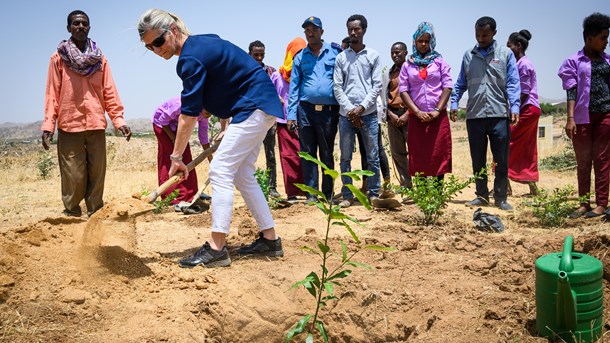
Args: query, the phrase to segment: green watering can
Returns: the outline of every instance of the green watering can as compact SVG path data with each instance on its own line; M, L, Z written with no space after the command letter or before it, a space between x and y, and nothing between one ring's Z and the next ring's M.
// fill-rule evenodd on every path
M564 241L563 252L547 254L537 259L535 264L536 272L536 327L541 336L551 339L556 339L560 338L567 342L592 342L602 337L603 319L603 266L600 260L586 254L573 252L573 236L567 236Z

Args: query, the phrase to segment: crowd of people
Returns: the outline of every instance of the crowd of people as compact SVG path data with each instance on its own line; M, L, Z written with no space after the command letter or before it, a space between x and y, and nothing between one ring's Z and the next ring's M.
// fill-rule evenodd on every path
M383 69L379 53L364 42L368 24L364 15L351 15L346 22L347 36L340 44L325 42L322 20L314 15L302 21L305 39L298 37L288 43L283 64L277 69L264 64L265 44L254 40L246 51L214 34L193 35L177 15L158 9L147 10L138 20L138 34L145 47L166 60L178 56L176 71L183 84L182 94L163 103L153 115L153 128L158 141L159 184L181 171L180 200L190 200L197 192L197 176L184 165L192 159L188 142L197 122L199 126L199 141L206 148L210 144L207 134L208 118L213 115L221 119L221 132L215 139L220 143L208 170L212 189L212 223L210 239L192 255L178 261L182 267L231 265L226 243L232 219L234 188L238 189L261 230L257 240L237 250L240 255L283 256L282 246L268 204L254 176L256 158L263 147L270 181L270 195L278 198L275 147L277 139L287 201L296 202L302 196L308 204L318 200L313 194L305 194L294 185L299 182L318 190L338 206L349 207L355 202L351 177L342 176L341 194L334 195L331 177L320 172L317 164L299 157L298 151L306 152L334 170L335 137L339 133L340 172L352 171L352 156L358 141L363 168L372 172L360 187L375 208L393 208L401 205L390 188L390 163L382 144L382 123L386 123L390 154L400 186L411 187L414 175L437 178L441 182L452 169L452 144L450 122L456 120L460 98L467 92L466 122L473 174L486 169L488 144L494 161L493 190L488 189L488 172L476 180L476 197L467 204L474 207L493 205L508 212L513 208L508 202L511 181L528 184L532 195L538 193L537 136L540 109L534 64L525 56L532 35L527 29L512 33L505 44L495 40L496 22L492 17L482 17L474 24L476 44L465 51L456 81L451 79L451 68L437 48L433 23L421 22L413 33L410 53L406 42L396 42L389 47L393 65ZM50 61L43 127L43 146L47 150L57 124L62 194L66 215L81 216L80 203L84 198L89 216L102 207L105 167L105 112L128 140L132 134L123 117L123 108L106 60L94 41L88 38L90 18L80 10L68 14L69 40L62 41ZM571 217L602 215L607 208L610 174L610 55L606 54L610 17L596 12L583 20L584 48L564 61L558 73L567 95L566 134L573 142L577 163L578 193L584 200L590 191L592 165L595 173L595 208L585 199Z

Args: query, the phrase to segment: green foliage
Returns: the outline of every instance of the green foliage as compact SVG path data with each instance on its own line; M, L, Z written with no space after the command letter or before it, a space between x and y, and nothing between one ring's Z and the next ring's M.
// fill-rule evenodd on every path
M219 117L212 115L208 120L208 132L211 137L215 137L220 131Z
M337 286L342 286L341 281L352 273L351 267L358 267L371 268L368 266L351 260L360 250L350 253L345 242L340 240L341 254L334 254L328 244L329 233L331 226L340 226L346 229L356 244L361 244L360 240L352 228L352 224L362 225L357 219L341 212L341 207L332 203L333 195L329 199L320 191L303 184L295 184L298 188L319 198L315 204L324 214L326 218L326 231L324 241L317 241L317 249L305 246L301 248L321 258L321 269L319 273L312 271L304 279L293 284L291 288L304 287L315 300L316 304L314 315L308 314L301 318L291 330L286 334L286 342L291 342L297 335L306 334L305 342L313 342L316 330L325 343L329 342L328 333L323 323L319 318L321 309L330 301L339 299L335 294ZM325 164L306 153L299 152L299 156L318 165L324 170L324 174L331 177L334 183L341 174L359 181L361 176L372 176L372 172L359 170L340 174L336 171L328 168ZM347 185L354 194L367 209L371 209L368 199L361 191L352 185ZM368 249L385 251L394 249L380 246L364 246ZM338 260L334 268L330 269L329 258L334 258Z
M571 169L576 167L576 160L574 151L572 146L568 144L561 153L543 158L540 162L540 169L545 170L562 170Z
M269 196L270 188L270 184L269 171L268 169L264 170L260 168L257 168L254 175L260 187L263 192L265 199L268 203L271 208L276 208L278 205L278 199Z
M424 177L421 173L417 173L412 179L412 188L398 187L396 192L413 200L423 214L423 222L426 224L434 224L442 214L447 205L447 203L465 188L486 173L486 168L464 181L460 181L456 176L447 174L443 180L439 180L437 177Z
M551 115L555 116L565 114L567 110L566 111L565 103L562 107L562 105L553 105L549 103L540 103L541 114L544 116L545 115Z
M42 179L46 179L49 177L51 170L55 164L55 162L52 156L49 152L45 151L41 152L40 152L37 163L37 167L39 171L39 175Z
M539 194L534 196L530 199L528 199L523 202L526 206L531 208L535 217L539 219L543 225L551 227L559 227L563 225L568 217L579 204L588 202L589 194L577 200L569 200L574 193L574 188L571 186L567 186L563 188L556 188L551 192L544 189L539 189Z
M179 194L179 191L180 190L176 189L173 191L164 199L156 201L153 204L155 207L152 212L158 214L163 212L165 208L169 206L171 202L172 201L177 198Z
M460 120L465 120L466 118L466 111L462 109L458 109L457 115L457 119Z

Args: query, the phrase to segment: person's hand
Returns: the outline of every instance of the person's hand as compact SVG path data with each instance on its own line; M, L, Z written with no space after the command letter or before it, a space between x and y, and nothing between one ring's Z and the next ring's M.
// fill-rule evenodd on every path
M46 150L49 150L49 143L50 145L53 139L53 132L47 131L43 131L43 133L41 137L42 141L43 148Z
M431 111L433 112L429 112L429 114L431 118L431 120L438 118L440 115L440 111L436 110Z
M220 131L213 139L213 144L218 145L219 145L225 134L226 129L222 131Z
M298 129L298 125L296 120L288 120L287 122L287 126L289 131L296 131Z
M203 116L205 118L209 118L213 115L211 113L204 109L201 112L201 116Z
M178 182L182 182L188 178L189 174L189 172L187 166L180 160L181 161L177 161L171 160L172 163L168 173L170 178L172 177L179 172L183 173L178 180Z
M429 113L421 111L417 111L415 114L415 115L419 120L423 122L427 122L430 120L429 115Z
M453 109L451 110L450 111L450 117L451 121L456 122L457 118L458 109L457 111L457 109Z
M565 128L566 135L572 140L576 133L576 125L573 117L568 117Z
M517 124L519 121L519 115L515 113L512 113L511 116L511 125L517 125Z
M387 116L389 123L395 127L399 127L400 126L398 122L399 122L399 117L388 109Z
M124 125L119 128L119 129L124 136L125 136L127 141L129 141L131 137L132 133L132 132L128 125Z

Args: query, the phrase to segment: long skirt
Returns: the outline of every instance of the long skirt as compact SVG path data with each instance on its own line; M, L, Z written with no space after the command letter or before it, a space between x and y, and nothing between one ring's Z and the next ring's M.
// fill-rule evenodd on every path
M163 129L153 124L153 128L158 141L158 152L157 156L158 166L158 181L159 186L169 179L169 171L171 164L170 155L173 153L174 145L169 137L163 130ZM171 201L171 204L177 204L183 201L191 201L198 190L198 183L195 168L189 172L189 178L169 188L165 193L161 194L162 199L164 199L176 189L180 192L177 198ZM192 161L192 156L189 145L188 144L183 154L183 161L186 165Z
M409 174L414 177L418 172L424 176L440 176L451 172L452 168L452 146L450 125L447 111L442 111L439 117L429 122L423 122L416 118L414 114L409 114L407 130L408 128L407 142L409 154Z
M537 147L538 125L541 112L539 107L528 105L521 109L518 124L511 127L511 134L508 165L509 171L508 177L511 180L519 182L536 182L539 180Z
M281 166L283 174L285 190L288 197L301 196L307 195L303 191L294 185L295 183L299 183L303 184L303 174L301 166L301 159L297 154L300 150L300 145L297 131L289 131L286 124L277 123L278 144Z

